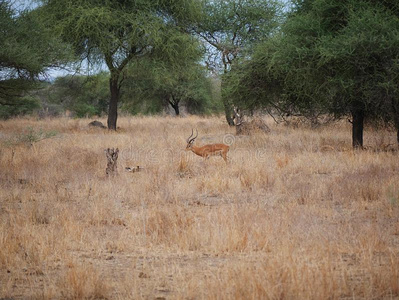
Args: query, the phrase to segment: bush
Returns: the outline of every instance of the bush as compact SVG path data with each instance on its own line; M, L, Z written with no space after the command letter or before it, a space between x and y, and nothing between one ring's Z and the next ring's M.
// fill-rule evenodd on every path
M76 114L76 117L80 118L87 117L91 117L99 114L98 111L95 106L85 103L78 103L73 106L73 110Z
M45 111L50 115L56 115L63 111L69 110L77 117L90 117L94 115L100 115L107 112L109 98L110 98L108 86L108 73L100 73L92 76L73 76L69 75L57 78L54 83L50 84L40 91L38 94L43 104Z
M34 112L36 110L40 108L39 99L37 98L27 96L25 97L19 98L15 98L14 101L10 101L10 104L4 105L6 104L0 104L0 119L7 119L12 117L30 114Z

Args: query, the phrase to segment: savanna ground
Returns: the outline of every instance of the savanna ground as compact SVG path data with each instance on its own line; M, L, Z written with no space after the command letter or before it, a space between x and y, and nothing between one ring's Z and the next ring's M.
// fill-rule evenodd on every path
M0 122L0 298L17 299L333 299L399 299L399 166L398 151L384 151L387 144L395 144L395 133L383 130L365 130L365 143L370 149L363 151L351 151L350 124L344 122L314 129L300 125L296 127L274 124L268 119L272 132L268 134L258 133L251 136L234 136L234 129L227 126L222 118L186 118L137 117L120 119L118 132L87 127L90 120L59 119L49 120L19 119ZM227 165L219 156L207 160L183 151L192 128L199 128L198 144L217 142L232 143ZM105 177L106 160L104 148L119 147L118 177ZM144 166L143 172L125 173L124 167ZM36 142L39 133L57 131L55 135Z

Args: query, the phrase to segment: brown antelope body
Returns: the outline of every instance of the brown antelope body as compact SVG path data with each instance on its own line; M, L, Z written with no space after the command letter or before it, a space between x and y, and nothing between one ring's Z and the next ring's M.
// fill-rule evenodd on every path
M197 155L202 157L208 160L210 156L215 156L220 155L227 163L227 154L229 150L229 146L224 144L209 144L202 146L194 146L194 142L198 135L198 130L196 136L192 138L193 134L193 130L192 133L188 139L187 140L187 144L186 149L187 151L191 151Z

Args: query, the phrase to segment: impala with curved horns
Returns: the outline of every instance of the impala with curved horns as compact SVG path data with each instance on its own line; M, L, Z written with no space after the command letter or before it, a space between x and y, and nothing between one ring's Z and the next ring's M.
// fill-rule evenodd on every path
M187 151L191 151L197 155L202 157L208 160L210 156L215 156L220 155L225 161L227 164L227 154L229 150L230 146L223 144L209 144L202 146L194 146L195 139L196 139L198 135L198 131L196 129L196 135L197 136L193 137L193 131L192 129L192 133L190 136L187 140L186 152Z

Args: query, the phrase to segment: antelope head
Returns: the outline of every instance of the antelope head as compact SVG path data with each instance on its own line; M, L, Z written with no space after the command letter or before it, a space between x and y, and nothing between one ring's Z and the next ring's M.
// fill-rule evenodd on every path
M192 128L192 133L188 139L187 138L187 143L186 150L191 150L195 140L197 138L198 134L197 128L196 131L196 135L197 136L193 137L193 130Z

